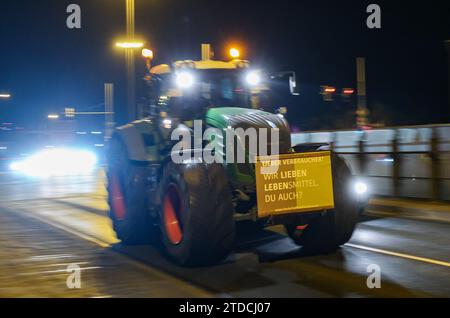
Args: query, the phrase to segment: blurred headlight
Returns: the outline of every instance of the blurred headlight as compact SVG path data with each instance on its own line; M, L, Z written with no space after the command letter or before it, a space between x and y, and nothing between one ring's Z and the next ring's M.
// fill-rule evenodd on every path
M20 162L11 163L10 169L31 177L39 177L62 176L89 174L94 169L97 162L96 155L88 151L68 149L49 149L37 153L26 159Z
M247 84L251 86L255 86L259 84L261 82L261 78L259 73L256 71L255 71L248 73L246 76L246 80Z
M179 88L186 89L192 87L192 86L194 83L194 77L191 73L187 72L181 72L177 74L176 75L176 83Z
M358 181L354 183L354 190L356 193L357 194L361 196L361 195L365 195L368 191L368 187L367 184L361 181Z

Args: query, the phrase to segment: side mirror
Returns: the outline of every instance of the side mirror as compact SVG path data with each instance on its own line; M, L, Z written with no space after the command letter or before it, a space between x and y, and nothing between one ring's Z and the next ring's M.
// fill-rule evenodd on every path
M289 85L291 94L296 96L300 94L297 86L296 75L294 71L291 76L289 78Z
M290 92L292 95L296 95L296 96L300 94L299 91L297 84L296 77L296 73L293 71L289 71L285 72L280 72L272 75L271 78L272 79L283 78L289 75L289 82Z
M276 113L283 115L286 115L288 111L287 107L279 107L276 111Z

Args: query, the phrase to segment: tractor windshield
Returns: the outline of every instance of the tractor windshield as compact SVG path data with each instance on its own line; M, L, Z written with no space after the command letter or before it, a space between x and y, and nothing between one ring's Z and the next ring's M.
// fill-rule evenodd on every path
M247 69L199 69L193 70L185 69L167 76L163 82L163 86L159 89L154 89L153 95L158 98L152 103L166 107L172 116L183 118L195 118L203 116L205 110L209 108L228 107L263 109L268 109L270 102L270 90L256 78L248 75L256 75ZM158 81L153 82L159 85Z
M251 94L243 79L244 74L243 71L231 70L219 70L216 69L212 70L204 70L198 71L198 96L207 103L209 107L236 107L251 108Z

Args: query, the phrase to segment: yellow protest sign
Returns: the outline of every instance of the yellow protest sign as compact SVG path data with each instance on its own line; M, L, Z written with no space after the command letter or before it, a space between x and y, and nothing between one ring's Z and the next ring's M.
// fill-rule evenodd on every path
M331 154L328 150L319 152L301 153L272 156L265 156L257 157L256 162L256 172L258 215L259 218L275 215L303 212L308 212L325 210L334 208L333 186L331 164Z

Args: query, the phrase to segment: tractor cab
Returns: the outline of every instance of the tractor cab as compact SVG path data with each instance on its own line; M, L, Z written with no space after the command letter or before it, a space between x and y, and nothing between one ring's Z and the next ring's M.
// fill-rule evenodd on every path
M145 79L148 89L147 104L151 114L156 115L163 113L169 113L171 117L175 117L181 120L203 118L207 110L211 108L229 107L259 109L264 109L270 107L270 86L268 85L269 77L260 70L251 68L248 61L236 59L227 62L225 61L211 60L208 45L204 45L202 60L198 61L186 60L173 62L172 65L163 64L152 67L148 64L149 72Z

